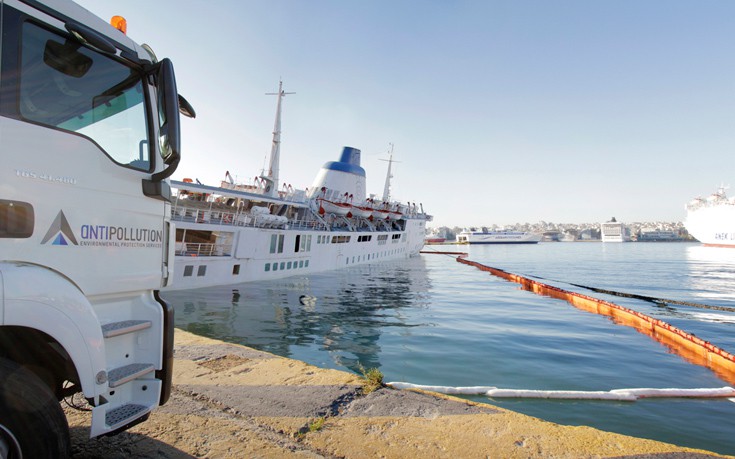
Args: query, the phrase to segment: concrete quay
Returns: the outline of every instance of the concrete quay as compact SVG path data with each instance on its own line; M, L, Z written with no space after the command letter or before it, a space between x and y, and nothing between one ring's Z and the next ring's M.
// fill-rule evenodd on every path
M362 395L362 377L346 372L324 369L239 345L229 344L177 330L175 338L175 368L173 393L168 403L154 412L149 420L113 437L89 439L89 413L65 408L71 429L73 458L388 458L673 458L682 459L732 457L603 431L588 427L563 426L489 405L433 393L385 388Z

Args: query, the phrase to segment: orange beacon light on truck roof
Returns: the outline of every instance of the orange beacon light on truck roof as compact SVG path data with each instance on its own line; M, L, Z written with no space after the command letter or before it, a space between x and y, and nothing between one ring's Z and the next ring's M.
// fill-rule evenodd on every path
M113 16L110 20L110 24L118 30L122 32L124 34L126 34L127 28L127 22L125 18L121 16Z

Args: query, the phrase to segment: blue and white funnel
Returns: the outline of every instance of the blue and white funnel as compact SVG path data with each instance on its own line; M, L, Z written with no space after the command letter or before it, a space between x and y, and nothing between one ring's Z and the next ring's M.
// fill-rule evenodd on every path
M337 198L345 195L352 196L352 202L356 203L360 203L364 201L366 197L366 174L364 169L360 165L361 150L345 146L343 150L339 161L331 161L324 164L317 175L314 181L309 194L312 197L317 196L322 194L322 189L326 188L327 193L332 197Z

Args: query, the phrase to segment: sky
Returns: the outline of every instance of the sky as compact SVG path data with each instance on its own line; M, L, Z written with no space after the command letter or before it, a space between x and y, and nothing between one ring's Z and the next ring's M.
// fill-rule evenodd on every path
M421 204L435 219L429 226L462 227L529 222L592 223L617 218L620 222L685 220L684 203L735 182L735 2L727 0L618 0L612 1L552 0L370 0L213 0L206 2L187 0L80 0L76 2L104 19L120 14L128 20L128 35L137 42L150 44L159 58L169 57L174 63L179 91L196 109L197 119L183 119L182 161L173 179L193 178L217 186L227 170L240 181L249 182L267 165L275 116L276 96L279 80L290 93L283 101L280 179L296 188L309 187L323 163L338 159L343 145L361 149L369 193L382 195L391 143L394 153L392 197Z

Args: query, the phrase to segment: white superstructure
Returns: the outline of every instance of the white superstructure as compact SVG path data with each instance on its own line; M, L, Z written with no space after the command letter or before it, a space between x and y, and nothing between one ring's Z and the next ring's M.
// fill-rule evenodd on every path
M418 254L423 246L426 223L432 219L416 204L393 202L388 195L383 198L367 197L365 189L365 171L360 165L360 150L345 146L340 159L323 164L310 190L297 190L287 185L273 194L272 186L276 183L277 171L272 169L252 185L240 185L225 179L218 188L194 183L189 180L172 182L172 187L178 190L172 206L172 218L176 225L176 246L175 277L172 289L186 289L272 279L305 274L386 260L403 258ZM279 156L280 127L281 97L286 94L279 88L281 96L277 108L273 155ZM278 159L271 158L270 165L278 164ZM390 181L390 168L386 180Z
M688 232L698 240L707 246L735 247L735 198L727 198L724 187L720 187L717 191L705 199L701 198L694 199L686 205L687 215L685 226Z
M482 228L482 231L476 231L475 228L463 231L457 235L456 240L457 244L535 244L542 240L542 235L529 232L505 230L489 230L486 228Z
M610 221L601 223L600 228L601 229L600 233L602 242L630 242L630 229L622 223L617 221L614 216Z

